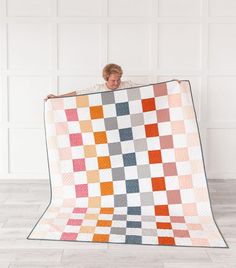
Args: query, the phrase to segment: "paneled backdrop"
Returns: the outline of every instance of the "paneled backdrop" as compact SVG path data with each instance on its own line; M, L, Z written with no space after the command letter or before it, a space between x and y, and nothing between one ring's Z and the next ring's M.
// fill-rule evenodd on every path
M230 0L0 0L0 151L0 178L29 179L48 178L45 141L43 125L43 97L50 93L56 94L87 87L101 81L101 70L106 63L113 62L120 64L124 70L124 79L130 79L139 83L149 83L177 78L190 80L191 82L201 135L208 178L236 178L236 0Z

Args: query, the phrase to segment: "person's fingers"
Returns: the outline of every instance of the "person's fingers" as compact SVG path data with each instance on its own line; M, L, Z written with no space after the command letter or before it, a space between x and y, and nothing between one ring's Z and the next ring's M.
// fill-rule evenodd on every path
M46 101L48 100L48 99L56 97L56 95L50 94L46 96L47 97L43 99Z
M179 83L181 83L181 80L175 79L173 80L176 81Z

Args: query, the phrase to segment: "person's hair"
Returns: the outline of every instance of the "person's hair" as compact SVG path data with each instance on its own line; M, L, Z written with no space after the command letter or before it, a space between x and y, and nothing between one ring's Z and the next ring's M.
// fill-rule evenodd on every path
M122 76L123 72L122 68L119 65L111 63L112 64L107 64L103 69L103 77L105 81L108 81L109 76L112 74L120 74L118 75Z

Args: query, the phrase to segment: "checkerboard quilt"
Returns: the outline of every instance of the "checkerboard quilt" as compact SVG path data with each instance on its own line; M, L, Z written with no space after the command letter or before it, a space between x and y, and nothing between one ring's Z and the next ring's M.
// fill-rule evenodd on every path
M104 242L139 244L222 247L227 246L219 231L213 217L209 197L198 130L192 101L190 85L188 81L169 81L135 88L50 99L45 104L45 123L51 190L51 201L45 212L31 232L28 239L37 239Z

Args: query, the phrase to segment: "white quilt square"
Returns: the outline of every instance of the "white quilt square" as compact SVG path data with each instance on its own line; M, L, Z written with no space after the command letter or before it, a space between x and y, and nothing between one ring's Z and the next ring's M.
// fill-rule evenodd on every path
M116 117L116 109L115 104L106 104L108 105L103 105L103 110L104 118L115 117Z
M134 144L133 140L126 140L128 141L123 141L119 144L121 144L122 153L124 154L125 153L131 153L135 151Z
M121 167L123 167L124 166L123 159L122 155L112 155L110 156L111 166L112 168Z
M143 125L141 126L136 126L132 128L133 135L133 139L141 139L146 137L145 129Z
M112 143L120 141L120 139L119 130L110 130L106 132L107 138L107 143Z
M92 128L94 132L101 131L105 131L105 128L104 119L95 119L91 121L92 123Z
M146 112L143 114L144 122L146 125L149 124L153 124L157 123L157 114L155 109L154 111L150 111Z
M121 115L123 116L118 116L117 119L118 128L120 129L125 128L131 127L131 120L130 115Z
M143 112L142 108L142 104L141 100L131 100L133 101L129 101L129 106L130 114L134 114L141 113Z
M91 106L95 106L102 105L102 103L101 94L99 93L95 94L92 94L88 95L89 99L89 105Z
M77 112L78 114L79 120L88 120L92 119L90 117L90 111L89 107L80 107L82 108L77 108Z
M172 133L171 123L169 122L160 122L162 123L158 123L159 136L162 136L171 135Z
M140 88L141 98L143 99L152 98L154 96L153 85L149 85L149 86L142 87Z
M82 133L83 144L86 145L94 145L95 143L94 135L91 131L91 133Z
M97 170L98 168L98 162L96 157L91 158L93 157L89 158L85 158L86 171L87 170Z
M148 150L159 150L160 148L160 142L159 137L148 137L147 140L147 144Z

